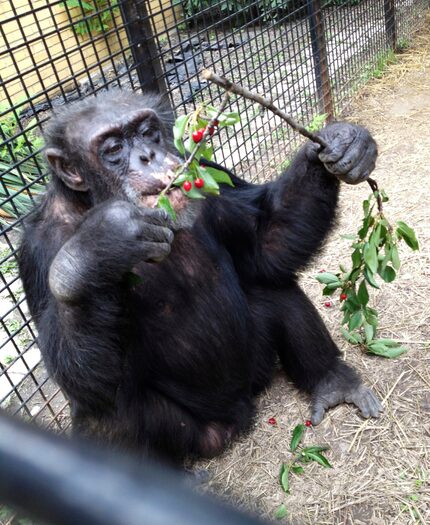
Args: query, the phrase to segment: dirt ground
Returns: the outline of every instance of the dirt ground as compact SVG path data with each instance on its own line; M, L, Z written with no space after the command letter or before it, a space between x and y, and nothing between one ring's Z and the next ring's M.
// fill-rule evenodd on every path
M404 246L401 252L402 267L398 279L391 284L384 284L380 291L373 290L373 302L380 314L380 336L400 340L410 351L396 361L372 357L349 345L339 333L340 317L337 299L333 308L325 309L320 287L313 277L320 268L337 271L339 262L349 260L349 242L341 239L340 234L357 232L361 217L361 201L369 195L367 184L342 188L340 221L323 254L302 277L302 285L312 298L344 354L345 360L359 370L366 384L370 385L383 401L385 411L381 420L363 420L352 406L344 405L331 410L321 425L307 432L306 444L328 444L331 448L327 455L334 469L324 468L316 464L307 465L304 474L291 476L290 496L282 492L278 478L280 464L289 459L288 451L292 428L309 417L309 399L299 393L280 372L272 387L259 401L259 410L253 431L221 457L204 464L212 475L208 489L268 518L273 518L280 505L285 504L288 514L284 521L296 524L378 525L395 524L430 523L430 325L430 244L429 204L430 200L430 18L424 29L414 38L412 47L400 55L382 79L374 80L355 98L346 119L368 126L378 142L380 155L374 176L391 197L384 210L391 223L402 219L414 227L420 242L421 252L413 252ZM267 420L276 417L277 425L270 425Z

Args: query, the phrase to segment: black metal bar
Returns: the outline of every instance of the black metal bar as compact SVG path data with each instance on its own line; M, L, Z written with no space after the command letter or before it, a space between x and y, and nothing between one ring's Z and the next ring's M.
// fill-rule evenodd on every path
M120 3L121 13L127 35L131 48L136 70L142 90L149 90L156 91L163 95L167 95L167 87L163 75L163 70L158 55L159 54L157 49L145 1L137 2L133 0L128 0Z
M397 38L396 17L395 15L396 11L395 0L384 0L384 7L385 23L387 42L388 47L396 51L397 45Z
M131 457L122 456L87 443L74 441L40 430L0 413L0 501L28 513L33 517L54 525L214 525L264 525L263 521L243 514L208 497L197 494L187 487L185 476L154 464Z
M324 26L320 0L308 0L307 4L308 8L309 25L316 83L320 105L322 113L326 113L328 121L332 120L334 114L333 99L331 91L329 70L327 56Z

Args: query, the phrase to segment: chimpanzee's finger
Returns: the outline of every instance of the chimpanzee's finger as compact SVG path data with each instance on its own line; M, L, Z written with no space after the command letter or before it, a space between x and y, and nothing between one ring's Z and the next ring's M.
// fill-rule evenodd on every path
M164 209L158 208L146 208L143 210L139 210L143 216L146 222L156 225L160 226L164 226L172 229L174 225L174 222L168 213Z
M141 221L139 227L139 231L136 237L139 240L150 242L166 243L171 244L174 238L174 233L168 228L162 226L158 226Z

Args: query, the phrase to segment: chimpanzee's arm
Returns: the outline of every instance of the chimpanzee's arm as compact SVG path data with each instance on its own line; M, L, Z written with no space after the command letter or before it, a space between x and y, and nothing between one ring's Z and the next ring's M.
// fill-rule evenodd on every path
M121 338L127 324L127 306L123 296L126 291L124 276L138 260L160 260L169 253L174 233L167 227L168 221L167 214L160 210L141 210L126 201L112 200L93 208L71 235L65 237L65 244L52 243L50 228L41 221L28 231L21 250L20 267L31 310L35 318L39 334L39 341L50 374L56 379L67 395L90 410L105 408L113 403L120 377L124 350ZM32 234L39 237L39 243L33 243Z
M289 281L297 271L305 267L319 249L334 223L339 190L339 179L351 184L356 184L366 179L374 167L377 154L376 144L365 128L344 123L336 123L326 127L321 134L329 146L320 152L319 146L310 142L303 146L284 175L274 182L251 189L240 189L239 193L253 195L255 208L254 217L254 248L244 271L254 275L258 282L266 282L277 285ZM243 216L251 216L245 209Z

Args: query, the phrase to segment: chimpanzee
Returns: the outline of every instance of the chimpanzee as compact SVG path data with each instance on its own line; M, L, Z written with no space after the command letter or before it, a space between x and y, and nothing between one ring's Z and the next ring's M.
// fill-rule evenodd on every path
M234 436L248 429L254 414L253 398L270 383L278 356L283 367L296 386L312 395L311 421L316 426L327 409L343 402L354 403L365 417L378 417L382 407L372 392L362 384L356 372L343 361L321 318L298 284L297 272L305 267L320 248L335 219L340 180L353 185L365 180L376 164L377 146L366 129L347 123L332 123L320 132L329 146L322 150L310 141L302 147L285 173L277 181L253 185L231 174L234 186L222 185L220 196L197 201L186 198L179 187L169 195L179 217L174 223L165 211L155 208L156 195L169 183L180 160L171 143L171 117L156 96L114 91L67 106L52 117L45 133L47 158L53 177L42 200L27 221L20 250L19 263L28 303L39 332L39 343L48 370L70 400L74 430L109 443L181 464L185 458L211 457L221 452Z

